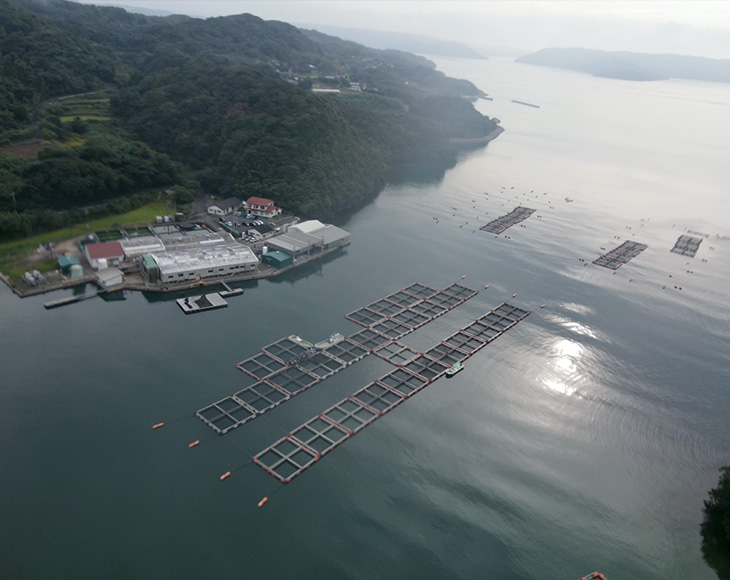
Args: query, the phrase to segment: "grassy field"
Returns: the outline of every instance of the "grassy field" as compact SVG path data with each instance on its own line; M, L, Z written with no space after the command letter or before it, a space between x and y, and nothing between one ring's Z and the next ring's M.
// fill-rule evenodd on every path
M169 212L166 202L153 202L137 209L120 215L106 217L88 221L66 228L0 244L0 270L15 258L33 251L41 244L54 243L71 239L98 230L108 229L116 225L125 226L130 225L143 225L155 222L155 217Z

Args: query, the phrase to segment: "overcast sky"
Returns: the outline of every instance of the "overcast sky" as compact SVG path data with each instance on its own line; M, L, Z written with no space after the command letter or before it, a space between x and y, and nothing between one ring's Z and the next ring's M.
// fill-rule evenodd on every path
M136 6L202 17L236 14L247 12L268 20L281 20L295 24L326 25L422 34L446 40L460 41L479 50L499 46L517 47L527 52L547 47L575 47L642 52L688 54L718 58L730 58L730 0L699 1L601 0L590 1L552 0L434 1L292 0L80 0L86 3Z

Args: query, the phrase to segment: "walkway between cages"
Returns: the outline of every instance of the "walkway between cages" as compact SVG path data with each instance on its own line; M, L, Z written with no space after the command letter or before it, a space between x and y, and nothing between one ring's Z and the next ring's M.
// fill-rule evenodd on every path
M328 340L313 344L296 336L285 337L262 348L261 352L237 364L237 368L258 381L254 384L197 411L196 415L215 431L223 435L304 391L360 360L377 349L413 331L472 298L478 293L457 283L438 291L417 282L407 287L346 315L348 319L365 328L347 337L335 333Z
M453 364L466 360L527 316L530 312L507 303L503 303L423 353L412 350L393 339L382 345L373 349L374 354L395 365L395 369L309 420L256 455L252 460L268 473L286 484L312 466L333 449L394 408L443 376Z

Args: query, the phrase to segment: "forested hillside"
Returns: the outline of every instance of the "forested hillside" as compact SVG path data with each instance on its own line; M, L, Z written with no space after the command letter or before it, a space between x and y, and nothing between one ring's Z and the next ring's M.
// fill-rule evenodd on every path
M272 197L286 209L304 215L326 216L353 206L381 188L388 170L399 164L417 162L448 164L455 157L448 138L484 136L495 128L494 122L478 113L469 100L481 94L471 82L444 77L427 59L401 52L375 50L312 31L302 31L282 22L267 22L249 14L203 20L179 16L153 17L57 0L0 0L0 145L41 138L54 144L32 159L22 159L0 154L0 236L26 235L32 231L59 225L72 214L49 211L101 204L153 188L173 186L178 203L189 201L200 187L211 194ZM339 94L311 92L312 87L339 88ZM79 97L53 99L83 92Z

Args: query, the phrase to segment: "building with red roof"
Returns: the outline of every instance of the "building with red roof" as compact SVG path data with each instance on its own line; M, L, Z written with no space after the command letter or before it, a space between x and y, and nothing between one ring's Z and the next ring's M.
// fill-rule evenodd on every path
M274 201L270 199L252 196L245 203L248 213L261 217L272 218L281 214L282 213L282 209L274 205Z
M118 265L124 257L124 251L119 241L110 241L106 242L92 243L84 245L84 253L91 267L97 270L106 268L108 266Z

